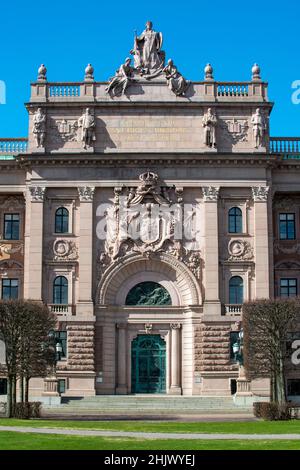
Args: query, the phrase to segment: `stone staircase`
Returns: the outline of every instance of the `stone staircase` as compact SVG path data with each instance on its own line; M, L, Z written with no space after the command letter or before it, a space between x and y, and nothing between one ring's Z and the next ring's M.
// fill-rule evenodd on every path
M252 415L252 406L246 407L235 406L232 396L221 397L195 396L191 397L183 396L135 395L122 396L118 395L106 396L99 396L79 398L73 397L64 397L60 406L47 407L47 405L43 405L43 410L45 414L50 415L105 415L136 416L141 415L145 416L178 415L219 414L243 414Z

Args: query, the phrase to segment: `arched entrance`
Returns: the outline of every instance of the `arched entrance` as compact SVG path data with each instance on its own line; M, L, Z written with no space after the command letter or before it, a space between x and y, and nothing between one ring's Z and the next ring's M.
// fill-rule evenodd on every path
M139 335L132 341L131 366L131 383L132 393L166 393L166 342L158 335L147 335Z

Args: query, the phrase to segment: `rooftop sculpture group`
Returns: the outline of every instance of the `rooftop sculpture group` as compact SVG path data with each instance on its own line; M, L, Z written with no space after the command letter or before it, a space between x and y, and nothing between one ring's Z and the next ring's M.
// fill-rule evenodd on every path
M139 78L150 80L163 75L169 88L176 96L184 96L190 83L181 75L171 59L169 59L165 67L165 53L162 49L163 38L162 33L154 31L152 21L148 21L145 29L139 37L135 31L134 45L130 52L134 60L134 67L131 66L131 59L127 58L117 71L114 77L109 80L109 84L105 91L113 96L124 95L129 85Z

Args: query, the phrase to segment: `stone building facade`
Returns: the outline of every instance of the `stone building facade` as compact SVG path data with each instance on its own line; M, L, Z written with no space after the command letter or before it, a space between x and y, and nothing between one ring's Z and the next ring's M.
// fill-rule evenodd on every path
M58 317L58 338L64 351L57 365L60 392L68 397L100 394L161 393L181 395L229 395L235 393L240 370L232 354L232 342L240 328L242 301L274 295L294 295L299 287L300 206L299 185L299 139L269 138L269 120L273 104L269 99L267 83L261 80L259 67L254 65L250 82L216 82L211 65L206 66L203 81L189 83L169 60L167 69L158 45L154 63L148 62L145 36L141 35L134 46L134 67L126 60L109 84L95 81L92 65L86 67L84 80L79 83L52 83L48 81L46 67L40 66L38 79L31 86L31 96L26 106L29 118L28 139L0 139L0 278L2 298L21 297L44 302ZM262 380L246 385L246 393L267 396L269 382ZM44 393L44 379L31 379L31 393L37 397ZM298 393L300 373L294 370L288 385L292 394ZM145 35L154 33L148 24Z

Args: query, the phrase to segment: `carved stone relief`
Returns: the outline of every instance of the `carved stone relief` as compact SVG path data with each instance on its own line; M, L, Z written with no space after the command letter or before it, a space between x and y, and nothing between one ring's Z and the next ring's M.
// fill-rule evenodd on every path
M249 260L253 259L253 249L249 242L243 240L238 239L230 240L230 241L228 245L229 261L236 261Z
M249 124L247 120L235 118L231 120L225 120L220 124L223 129L224 133L224 138L233 144L237 144L239 142L247 142L248 138Z
M53 257L54 261L63 261L76 260L78 257L78 251L76 245L73 241L69 241L64 239L58 239L60 240L56 240L53 244Z

